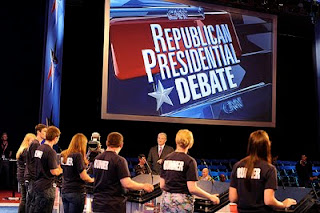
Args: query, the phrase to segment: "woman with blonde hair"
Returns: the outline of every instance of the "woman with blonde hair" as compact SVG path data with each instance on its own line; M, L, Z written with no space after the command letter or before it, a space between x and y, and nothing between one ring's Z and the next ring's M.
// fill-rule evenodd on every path
M34 139L36 139L36 136L34 135L35 134L30 133L26 134L16 154L17 164L17 178L21 192L21 200L19 206L19 213L25 212L26 194L25 181L24 174L25 176L26 166L26 157L29 146Z
M271 163L271 143L268 134L262 130L258 130L251 133L248 141L247 152L248 156L244 158L235 164L232 171L229 192L229 198L230 202L237 203L239 213L244 212L254 212L259 213L268 212L272 212L272 208L270 207L284 209L296 204L295 200L288 198L281 202L275 198L275 191L277 188L277 175L276 168Z
M89 176L86 171L86 168L88 164L88 160L86 159L87 137L81 133L78 133L73 136L68 148L61 153L61 164L63 171L62 195L62 199L65 213L74 213L83 212L85 199L85 182L94 182L94 179Z
M198 181L198 177L197 164L194 158L193 158L187 154L189 149L193 146L194 141L192 132L186 129L178 130L175 141L176 141L176 148L175 152L171 153L165 157L161 170L160 181L160 186L163 191L161 205L161 212L194 212L194 195L205 198L211 200L214 204L218 204L220 201L216 194L213 195L206 192L200 188L196 185L196 181Z

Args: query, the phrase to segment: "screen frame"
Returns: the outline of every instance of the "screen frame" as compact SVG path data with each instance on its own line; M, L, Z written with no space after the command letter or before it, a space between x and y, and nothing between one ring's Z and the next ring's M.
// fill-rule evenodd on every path
M142 121L155 122L174 123L189 124L221 125L240 126L267 127L276 127L276 82L277 48L277 16L275 15L252 11L228 7L209 3L199 2L200 1L195 2L187 0L175 0L171 2L174 2L191 4L195 4L198 6L213 6L218 9L226 10L232 13L242 13L259 16L259 17L271 19L272 21L272 41L273 39L272 48L272 112L271 121L266 122L262 121L217 120L206 119L188 118L168 117L154 116L150 116L119 114L114 114L106 112L108 103L107 97L108 91L109 53L109 49L110 5L110 1L105 1L104 37L103 54L103 64L102 87L101 119L112 120Z

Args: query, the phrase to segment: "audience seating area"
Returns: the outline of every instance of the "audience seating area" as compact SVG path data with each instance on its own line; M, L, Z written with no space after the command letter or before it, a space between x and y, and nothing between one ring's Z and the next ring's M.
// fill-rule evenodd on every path
M280 185L296 187L299 187L298 178L298 177L295 165L297 164L297 161L282 161L278 160L276 165L277 165L278 176L279 184ZM320 162L318 161L311 161L313 162L308 162L312 164L312 175L315 176L319 176L320 174Z
M277 167L278 179L279 185L290 186L294 187L298 187L299 186L298 179L295 166L296 162L292 161L278 161L277 163Z
M201 176L202 176L202 169L204 168L208 168L209 170L209 174L214 180L219 181L220 181L220 177L218 177L222 174L224 174L226 178L226 182L229 182L233 165L239 160L233 159L196 159L198 166L198 175Z
M226 181L229 182L233 165L239 160L235 159L196 159L198 167L198 175L201 176L203 168L208 168L210 176L214 177L214 180L219 181L219 175L223 173L226 177ZM284 186L299 187L298 178L295 166L298 161L284 161L278 160L276 164L278 175L278 180L279 186ZM135 175L134 166L138 164L138 158L126 158L128 162L129 169L133 178ZM313 176L320 176L320 161L312 161L312 168Z

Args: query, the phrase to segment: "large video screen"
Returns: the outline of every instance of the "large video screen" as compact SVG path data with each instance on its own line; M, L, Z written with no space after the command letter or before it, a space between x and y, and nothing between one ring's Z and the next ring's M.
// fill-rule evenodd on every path
M111 0L110 5L106 5L103 76L102 107L102 119L111 119L204 124L255 126L275 127L276 54L276 34L277 20L276 16L214 5L199 1L181 0L166 1L162 0Z

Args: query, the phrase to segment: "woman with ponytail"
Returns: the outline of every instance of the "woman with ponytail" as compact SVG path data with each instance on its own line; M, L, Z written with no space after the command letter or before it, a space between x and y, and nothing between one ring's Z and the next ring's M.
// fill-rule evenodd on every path
M229 198L230 202L237 203L239 213L246 212L253 212L257 213L272 212L272 208L284 209L296 204L295 200L288 198L281 202L275 198L275 191L277 188L277 172L275 167L271 163L271 143L268 134L262 130L258 130L250 134L247 149L248 156L244 158L235 164L232 171L229 192Z

